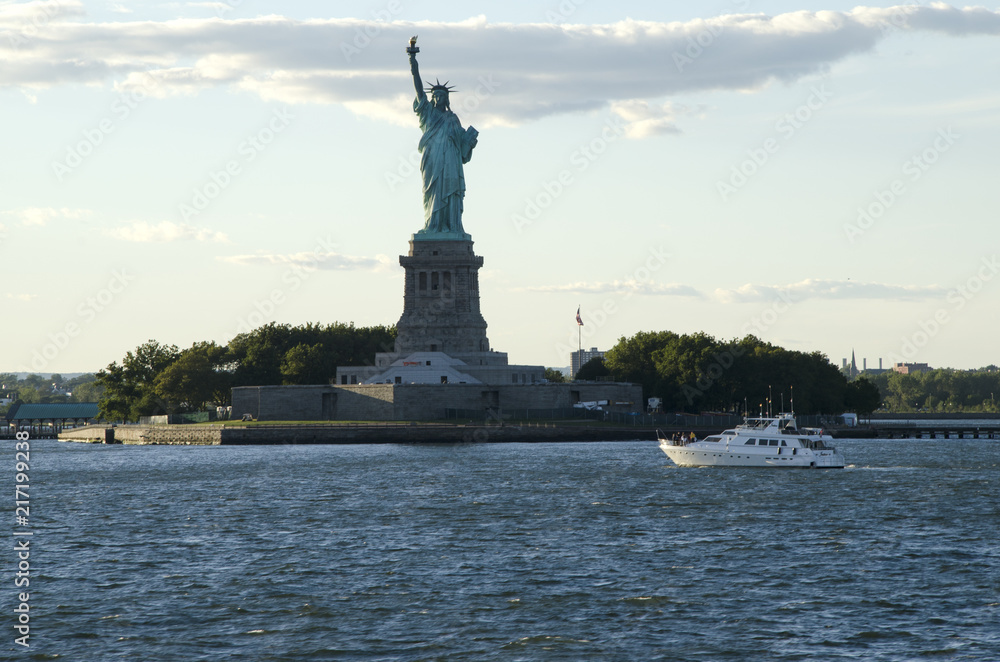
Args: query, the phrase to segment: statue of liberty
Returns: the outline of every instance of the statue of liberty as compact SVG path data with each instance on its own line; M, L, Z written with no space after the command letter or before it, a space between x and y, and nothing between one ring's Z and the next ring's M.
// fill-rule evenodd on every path
M416 93L413 107L423 133L418 148L421 155L420 167L423 183L424 228L415 235L413 239L469 239L462 226L462 219L465 184L463 164L468 163L477 142L478 132L471 126L464 131L456 114L451 111L449 101L450 87L438 81L424 90L415 56L420 51L415 45L417 37L413 37L407 50ZM426 92L431 94L429 101Z

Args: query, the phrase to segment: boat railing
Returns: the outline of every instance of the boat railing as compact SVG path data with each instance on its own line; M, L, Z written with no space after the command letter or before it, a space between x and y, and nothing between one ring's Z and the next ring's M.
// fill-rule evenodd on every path
M692 440L685 435L680 435L679 438L675 435L667 435L661 430L657 428L657 436L660 442L665 442L671 446L687 446Z

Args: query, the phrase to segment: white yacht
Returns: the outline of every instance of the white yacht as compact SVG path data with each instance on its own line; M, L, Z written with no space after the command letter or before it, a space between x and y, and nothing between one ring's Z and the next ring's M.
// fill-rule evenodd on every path
M720 434L708 436L701 440L673 439L658 431L661 450L679 467L720 466L768 467L787 468L844 468L845 457L829 444L833 439L820 429L808 428L798 428L793 414L783 413L773 417L750 418L734 429L726 430Z

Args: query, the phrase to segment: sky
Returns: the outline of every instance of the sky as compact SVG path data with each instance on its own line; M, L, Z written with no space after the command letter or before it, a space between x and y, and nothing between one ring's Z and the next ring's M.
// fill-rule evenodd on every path
M0 113L4 117L0 169L0 371L95 372L150 339L184 348L202 340L222 343L265 322L395 324L402 312L403 272L397 261L423 223L412 85L405 46L417 34L421 75L453 85L452 109L481 134L466 174L464 226L486 262L480 274L482 308L492 346L517 363L564 367L578 344L605 350L639 331L699 332L727 340L750 334L787 349L824 353L836 364L853 353L871 368L903 361L966 369L998 363L996 335L1000 293L1000 235L996 157L1000 131L1000 9L924 2L910 4L733 0L699 3L658 0L352 1L0 2Z

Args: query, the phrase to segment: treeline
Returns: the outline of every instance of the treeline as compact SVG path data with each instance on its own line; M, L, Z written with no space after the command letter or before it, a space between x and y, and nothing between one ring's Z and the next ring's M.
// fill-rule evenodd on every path
M922 412L945 413L1000 413L1000 370L995 365L976 370L966 371L950 369L937 369L922 373L904 374L889 371L878 375L866 373L861 377L869 380L879 389L885 411L905 413Z
M335 323L326 325L310 324L299 326L272 323L234 337L225 347L212 342L198 342L184 350L152 340L127 353L120 363L114 362L96 374L96 383L105 390L100 402L100 416L106 420L135 420L143 416L201 411L208 407L230 403L232 387L282 384L291 385L327 384L334 377L337 366L372 364L377 352L392 351L396 329L386 326L356 327L352 324Z
M30 374L20 379L14 373L0 373L0 396L12 398L28 404L44 404L82 402L98 402L104 390L96 383L96 375L86 374L68 379L57 373L47 377L36 374ZM5 412L10 406L0 407L0 413Z
M751 415L768 409L767 399L771 395L771 410L790 409L793 394L795 411L802 414L832 414L848 411L866 414L880 407L881 395L870 382L860 379L850 383L823 353L806 353L788 350L762 341L751 335L736 340L720 341L705 333L683 335L667 331L638 333L631 337L624 337L605 355L604 366L613 379L643 384L644 397L661 397L666 411L706 411L743 412L745 406Z

